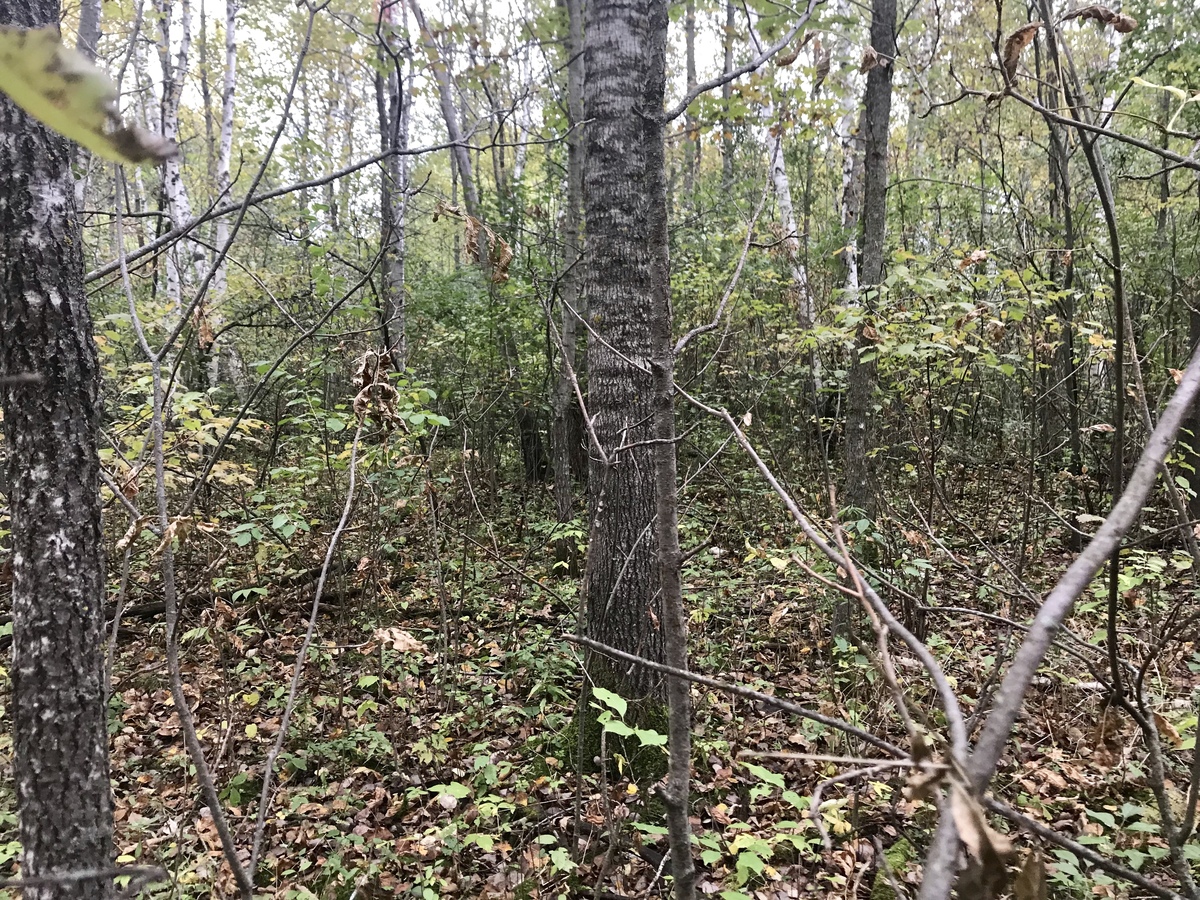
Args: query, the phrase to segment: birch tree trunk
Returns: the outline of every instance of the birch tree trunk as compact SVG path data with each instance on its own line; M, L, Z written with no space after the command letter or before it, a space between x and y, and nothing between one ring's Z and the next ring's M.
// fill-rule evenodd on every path
M180 35L173 62L171 29L174 12L174 0L155 0L154 6L158 19L158 56L163 78L163 93L161 105L161 132L168 140L177 140L179 132L179 111L190 51L191 37L191 0L180 0ZM195 266L195 257L202 254L194 242L184 239L175 244L166 255L167 295L177 314L182 314L184 280L193 281L187 272ZM190 200L182 175L181 159L177 155L166 162L163 172L163 184L168 216L173 228L185 227L193 218Z
M783 232L783 245L786 251L794 288L797 293L797 311L798 321L802 329L811 329L815 321L815 308L807 271L801 256L800 234L795 215L791 187L784 160L783 145L783 122L773 100L768 99L764 109L765 126L763 141L767 155L769 170ZM761 52L762 44L756 31L751 24L751 37ZM813 374L819 386L819 373L814 370Z
M215 170L217 191L223 202L228 200L231 188L231 165L237 79L237 14L239 10L239 0L226 0L225 39L225 61L222 86L221 120ZM216 386L220 381L220 363L223 355L227 358L230 380L240 401L245 401L248 386L245 367L237 348L231 339L221 340L222 317L216 310L227 300L227 281L226 266L223 262L214 274L213 285L214 309L210 315L210 326L218 335L209 349L209 386ZM229 219L223 216L216 221L215 242L218 249L224 248L229 238Z
M81 233L75 205L69 143L26 116L5 98L0 97L0 379L12 535L13 703L13 764L24 877L109 868L112 864L112 810L102 652L104 586L97 441L99 422L99 366L84 289ZM59 22L58 0L0 0L0 22L30 27ZM79 880L26 888L23 897L42 900L113 897L112 879Z

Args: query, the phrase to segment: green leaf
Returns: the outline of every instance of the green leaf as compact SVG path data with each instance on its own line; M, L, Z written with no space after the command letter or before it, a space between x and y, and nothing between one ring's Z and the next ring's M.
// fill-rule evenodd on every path
M432 790L438 794L447 794L461 800L470 794L470 789L464 785L458 782L452 782L448 784L440 784L432 786Z
M615 711L617 715L623 717L627 709L627 701L617 694L600 687L593 687L592 692L594 697Z
M668 742L668 737L654 730L635 729L635 733L643 746L665 746Z
M612 733L624 737L634 736L635 730L620 720L610 718L603 722L603 727L606 732Z
M757 765L743 761L741 761L741 765L762 781L766 783L782 789L786 786L783 776L779 774Z
M563 847L557 847L550 851L549 856L551 863L555 870L562 872L570 871L577 868L577 864L571 859L568 850Z
M81 53L64 45L56 24L34 29L0 25L0 89L30 115L104 159L121 163L161 162L176 155L174 143L136 127L123 125L117 110L118 93L112 80Z

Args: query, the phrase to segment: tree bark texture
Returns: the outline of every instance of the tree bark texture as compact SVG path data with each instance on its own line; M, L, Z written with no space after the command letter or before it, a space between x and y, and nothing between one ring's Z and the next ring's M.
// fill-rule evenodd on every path
M591 0L586 10L585 156L584 190L588 248L585 285L591 334L588 346L588 404L596 435L609 459L607 465L593 453L589 483L591 515L586 601L588 633L594 639L660 662L663 658L655 512L653 428L652 323L669 313L663 127L658 119L663 106L667 10L663 1ZM643 668L612 665L594 654L589 665L595 682L631 697L661 696L661 679Z
M887 158L895 48L896 0L872 0L871 45L881 58L881 63L868 72L864 106L864 166L860 280L865 287L863 323L859 327L850 366L847 399L846 470L846 501L873 517L875 504L872 474L868 455L873 442L871 426L875 373L875 364L862 358L872 345L869 329L883 272L887 207Z
M13 748L24 876L107 868L112 865L112 810L103 680L102 634L103 582L98 455L99 367L82 281L82 252L68 142L31 119L0 96L0 377L13 380L0 383L12 527L13 607ZM0 0L0 23L30 26L59 22L57 0ZM23 896L37 900L112 897L110 878L28 888Z

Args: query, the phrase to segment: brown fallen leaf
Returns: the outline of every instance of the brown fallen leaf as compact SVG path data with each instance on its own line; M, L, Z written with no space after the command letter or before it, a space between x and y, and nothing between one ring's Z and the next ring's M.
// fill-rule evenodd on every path
M972 875L978 892L971 896L980 896L986 900L998 895L1007 882L1006 866L1014 851L1011 839L991 828L981 805L962 784L955 782L950 788L951 813L960 837L977 866Z
M1166 718L1157 712L1153 712L1153 717L1156 727L1161 737L1165 737L1171 744L1174 748L1179 749L1183 747L1183 739L1174 725Z
M1048 892L1044 859L1041 853L1037 848L1033 848L1026 854L1021 870L1013 884L1015 900L1047 900Z
M1096 725L1093 737L1094 749L1092 759L1099 769L1106 770L1113 768L1123 757L1124 745L1121 731L1123 722L1118 711L1110 706L1106 706L1101 712Z

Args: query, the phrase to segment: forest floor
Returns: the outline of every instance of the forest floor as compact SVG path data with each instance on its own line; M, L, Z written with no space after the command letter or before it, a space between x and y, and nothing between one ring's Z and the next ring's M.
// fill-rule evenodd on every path
M647 897L663 895L665 829L652 784L664 748L648 745L626 759L614 753L605 775L576 776L573 720L582 678L580 656L563 637L574 632L574 582L528 564L548 557L537 537L492 552L461 543L439 563L381 565L365 556L328 586L272 793L258 881L264 895L285 898L450 897ZM869 768L870 750L821 725L762 710L744 699L696 686L693 809L701 892L732 900L806 897L885 898L914 893L934 817L930 804L904 796L907 771L892 768L824 787L819 814L828 845L809 810L814 788L841 772ZM782 533L692 558L686 573L694 668L844 718L903 745L906 739L886 689L867 658L851 645L829 639L830 599L787 560L798 548ZM1087 598L1071 623L1083 644L1051 657L996 781L996 794L1034 818L1153 877L1165 854L1131 723L1105 708L1082 658L1100 664L1101 606ZM184 680L226 811L248 859L266 756L275 739L312 601L312 584L276 589L255 590L188 606L183 619ZM161 620L129 619L119 641L112 679L112 759L120 863L162 865L184 897L235 896L215 826L201 802L166 679ZM974 614L930 615L928 643L953 678L968 714L995 683L997 662L1012 652L1021 632ZM1149 667L1172 760L1183 772L1196 729L1190 699L1200 684L1200 656L1185 642ZM911 572L933 605L984 609L1020 620L1032 612L1019 601L980 591L988 572L974 582L943 552ZM1109 880L1063 851L1047 850L1052 897L1123 896ZM1146 646L1172 590L1166 575L1128 587L1125 600L1146 610ZM929 686L916 662L897 648L895 660L913 705L933 709ZM15 818L10 791L0 798L0 864L15 872ZM1070 558L1054 552L1025 574L1033 582L1049 582ZM1142 574L1170 573L1171 555L1147 553L1136 561Z

